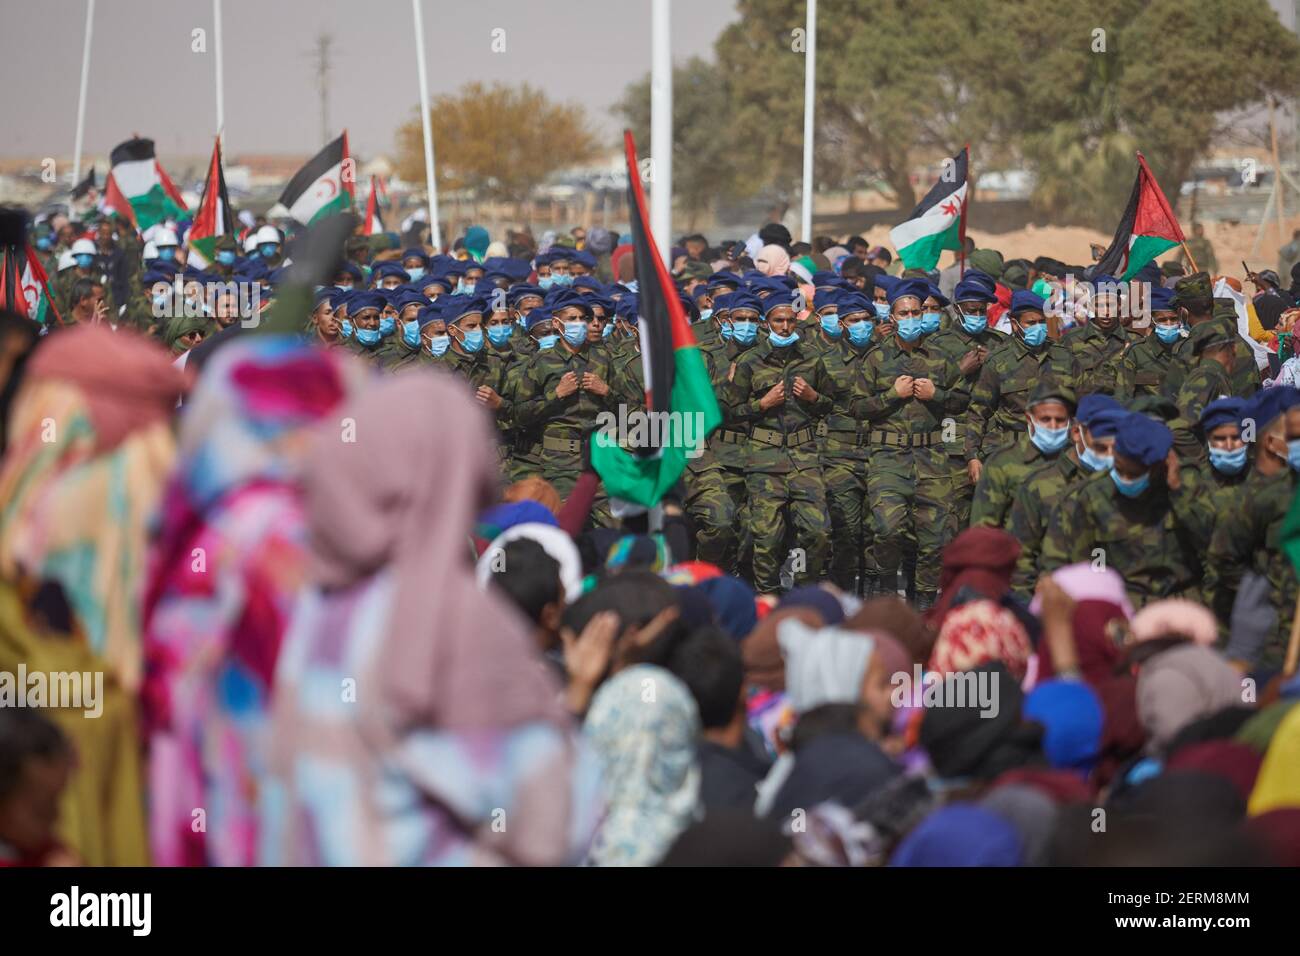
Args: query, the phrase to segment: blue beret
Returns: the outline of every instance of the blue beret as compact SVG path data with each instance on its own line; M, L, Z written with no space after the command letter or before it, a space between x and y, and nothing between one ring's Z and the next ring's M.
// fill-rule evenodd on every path
M1157 285L1153 285L1150 292L1150 311L1155 312L1162 312L1175 311L1177 307L1174 303L1174 289Z
M728 271L719 271L710 276L707 282L708 289L712 290L720 286L727 285L731 286L733 290L738 288L742 285L742 281L740 277L733 273Z
M364 281L364 274L361 268L355 263L351 261L346 261L340 265L335 274L340 272L347 273L356 283L360 283Z
M794 308L794 295L788 290L783 290L779 292L775 291L762 301L763 314L765 317L777 308L784 306Z
M1287 410L1300 404L1300 391L1289 386L1276 385L1256 393L1241 411L1241 420L1253 419L1257 434L1267 427Z
M874 286L885 291L887 297L892 290L896 287L901 280L897 277L882 273L874 276Z
M439 303L433 303L422 308L417 316L418 327L422 329L432 321L445 321L443 316L441 307Z
M363 310L372 308L382 310L386 302L386 297L377 291L367 290L354 292L349 303L349 314L356 314Z
M159 282L173 283L180 271L173 267L171 268L151 268L144 272L141 280L142 286L149 287Z
M471 314L483 314L489 312L489 301L487 295L476 294L472 295L460 294L440 297L438 301L442 308L442 314L445 320L450 324Z
M334 310L345 309L350 312L352 299L357 294L357 290L336 291L331 300Z
M591 270L595 270L598 264L595 256L591 253L584 250L579 250L571 254L570 260L582 265Z
M1115 436L1122 420L1131 413L1117 405L1113 408L1106 408L1094 412L1086 425L1092 438L1105 438Z
M540 287L524 284L520 284L509 289L507 293L507 302L511 307L515 307L522 298L529 296L535 296L539 298L544 298L545 293Z
M1213 400L1205 407L1200 418L1200 427L1206 433L1225 424L1239 424L1244 410L1247 406L1247 402L1243 399L1235 397L1230 397Z
M248 280L259 281L269 275L270 270L259 257L251 257L235 268L234 274Z
M955 288L953 298L955 302L970 301L981 301L987 303L992 303L996 301L995 279L980 270L968 269Z
M855 290L853 291L841 291L838 296L837 301L840 317L863 312L874 313L874 306L872 300L862 293Z
M548 310L544 308L534 308L528 312L525 318L525 324L526 330L530 331L541 322L551 322L552 316Z
M714 294L705 284L698 284L691 294L692 298L698 303L698 300L704 296Z
M430 272L439 277L463 276L467 270L468 263L450 256L434 256L430 264Z
M759 314L763 314L763 306L761 301L753 294L745 290L739 290L732 293L729 300L729 307L732 312L739 310L749 310Z
M719 291L714 293L712 298L714 313L725 311L729 311L731 307L730 303L733 293L725 291Z
M1165 460L1173 444L1173 434L1166 425L1140 413L1129 412L1119 421L1116 436L1116 452L1149 467Z
M562 288L547 304L552 314L566 308L579 308L588 316L593 315L588 299L581 294L574 291L570 288Z
M523 282L527 280L532 271L532 266L527 260L514 257L504 257L493 263L494 267L506 273L512 282ZM484 260L486 265L488 260Z
M332 302L335 297L340 294L338 290L332 286L327 286L315 291L313 298L313 312L317 308L324 302Z
M635 293L627 293L620 298L615 306L615 315L621 318L635 320L638 314L639 298Z
M1076 419L1091 430L1093 417L1102 412L1126 412L1123 406L1110 396L1099 393L1090 393L1079 400Z
M1041 296L1031 290L1019 289L1013 292L1011 302L1010 313L1013 317L1027 311L1044 311L1047 301Z
M818 271L812 274L811 279L813 286L818 289L825 288L837 288L842 289L848 287L849 283L833 271Z
M896 282L892 289L887 290L888 302L892 306L894 302L903 297L915 297L923 302L930 293L930 284L924 279L903 279Z
M834 305L838 307L840 297L844 294L843 291L837 288L825 287L818 287L814 295L813 306L814 311L819 311L825 307Z
M429 258L422 248L415 247L406 249L402 253L399 262L403 262L409 258L419 258L427 269L429 262Z
M409 274L402 267L400 261L385 261L373 266L371 277L375 282L391 277L397 277L405 284L411 281Z
M616 305L614 300L603 294L591 294L586 296L586 301L594 308L599 307L604 310L606 317L610 317L615 313Z
M939 304L941 308L946 307L950 304L950 300L946 297L943 294L936 284L931 282L929 284L929 296L935 299Z
M586 289L598 293L603 291L604 286L596 277L584 275L576 277L571 285L572 289Z

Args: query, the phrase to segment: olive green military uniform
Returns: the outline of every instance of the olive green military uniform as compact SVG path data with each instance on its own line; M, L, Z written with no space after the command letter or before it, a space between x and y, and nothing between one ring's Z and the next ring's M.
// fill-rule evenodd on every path
M1186 264L1189 269L1192 265L1186 256L1189 251L1198 268L1209 273L1213 274L1218 272L1217 258L1214 252L1213 247L1208 238L1192 236L1185 239L1185 250L1180 250L1178 254L1178 261Z
M1106 332L1092 322L1067 330L1059 340L1049 346L1051 366L1054 374L1061 383L1070 386L1079 398L1092 393L1114 394L1121 364L1126 350L1141 340L1141 336L1127 331L1120 322Z
M1200 558L1187 518L1188 494L1154 485L1135 500L1122 495L1107 474L1073 488L1052 514L1043 542L1040 569L1045 574L1067 564L1086 562L1116 570L1123 575L1132 604L1137 608L1158 599L1181 596L1199 600Z
M82 278L92 279L103 286L105 314L111 321L118 321L118 303L114 303L110 280L98 269L97 265L92 265L89 274L83 274L79 268L74 266L56 275L50 283L50 291L55 309L66 324L73 324L71 295L75 283Z
M938 588L940 552L957 530L949 524L951 484L945 421L965 409L970 401L969 389L954 360L922 338L907 352L893 336L869 352L864 362L861 387L866 396L852 403L851 413L870 424L865 430L870 454L867 482L876 557L883 589L892 591L909 533L916 541L916 590L923 603L932 601ZM902 375L931 379L936 389L931 400L898 396L895 380Z
M1119 386L1114 393L1117 399L1124 402L1143 396L1159 396L1176 402L1179 390L1189 371L1188 354L1183 349L1184 338L1167 345L1154 334L1134 344L1124 353L1121 361Z
M1249 570L1266 579L1270 584L1268 604L1277 615L1272 638L1264 646L1258 667L1277 670L1283 662L1291 628L1297 597L1297 577L1281 544L1282 527L1296 493L1296 474L1288 468L1270 477L1252 469L1236 496L1233 508L1216 522L1205 564L1205 590L1208 602L1222 621L1231 611L1243 574Z
M855 401L866 398L862 368L868 354L878 346L874 340L861 348L854 346L845 337L840 345L823 351L823 360L834 386L832 409L823 421L821 452L831 525L831 581L844 590L853 594L860 578L865 596L874 596L879 588L879 572L874 555L867 488L868 456L866 430L871 426L858 420L850 410Z
M712 486L712 479L697 480L697 475L706 471L717 471L735 517L732 544L718 566L744 577L752 577L752 539L747 490L748 454L749 438L747 425L732 418L727 398L732 365L749 352L754 346L740 346L720 337L704 350L711 356L711 379L723 416L723 424L709 436L704 456L688 461L686 480L689 494L685 503L688 513L696 514L706 506L706 501L699 498ZM722 511L729 510L723 502L710 502L707 506ZM713 549L713 544L704 547L706 553Z
M1012 578L1012 593L1026 602L1032 597L1038 580L1043 542L1053 512L1065 498L1077 492L1077 487L1087 480L1100 479L1110 482L1107 472L1092 472L1079 461L1076 450L1072 447L1053 460L1042 465L1026 477L1015 494L1005 528L1022 546Z
M970 520L971 525L981 525L1007 529L1012 506L1017 490L1045 464L1055 461L1063 452L1046 455L1033 442L1027 432L1009 446L998 452L984 463L975 491Z
M730 421L749 430L747 492L753 541L753 573L756 589L764 594L778 591L782 566L786 559L787 531L792 532L791 567L798 582L816 581L824 570L829 544L830 524L815 432L817 420L830 411L835 387L817 350L801 339L788 347L775 349L767 339L758 343L736 362L726 393ZM785 402L765 411L760 408L760 399L779 383L784 383ZM808 402L794 396L794 378L801 377L817 394L816 401Z
M965 441L965 455L967 459L984 461L1024 433L1028 400L1034 387L1051 373L1049 344L1030 349L1019 336L1011 336L990 353L970 394L968 425Z

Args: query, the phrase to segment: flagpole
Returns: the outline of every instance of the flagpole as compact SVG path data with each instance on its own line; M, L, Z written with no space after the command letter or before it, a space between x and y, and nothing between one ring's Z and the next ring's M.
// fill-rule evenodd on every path
M87 11L84 41L75 140L73 180L74 185L80 182L81 161L83 144L84 126L88 79L88 72L92 40L95 0L87 0Z
M222 15L222 0L213 0L214 38L215 70L217 134L219 139L224 131L224 93L223 70Z
M964 147L967 157L967 164L966 183L967 193L961 209L959 231L959 243L960 247L959 254L959 278L964 276L967 257L965 245L966 236L967 211L973 196L973 188L974 178L972 174L971 156L969 142Z
M803 241L812 243L813 163L815 116L816 29L817 11L817 0L807 0L806 21L805 79L804 90L803 172L801 230Z
M670 0L653 0L652 15L651 140L651 150L653 175L651 201L651 228L666 265L671 269L672 219L673 86L670 23ZM644 282L649 277L639 277Z
M442 250L442 240L438 216L438 206L433 139L432 134L421 5L421 0L412 0L417 58L417 66L420 92L427 193L431 243L437 253Z

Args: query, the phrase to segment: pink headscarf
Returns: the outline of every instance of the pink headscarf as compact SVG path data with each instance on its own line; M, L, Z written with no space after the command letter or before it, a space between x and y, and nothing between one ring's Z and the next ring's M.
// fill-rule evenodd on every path
M1169 636L1180 636L1188 638L1196 644L1210 646L1216 642L1218 635L1217 623L1213 614L1201 604L1185 599L1165 599L1145 606L1132 620L1131 629L1134 640L1141 642Z
M755 266L762 274L770 276L781 276L787 274L791 264L791 260L788 254L782 247L775 245L765 245L755 258Z
M1074 601L1091 600L1108 601L1119 606L1128 620L1134 617L1134 610L1129 600L1123 578L1111 568L1097 569L1087 561L1058 568L1050 574L1052 578ZM1036 594L1030 603L1030 612L1036 615L1041 615L1041 600Z
M468 541L476 515L495 500L497 467L490 422L464 385L447 374L418 372L377 383L338 412L345 427L351 419L355 441L345 441L333 421L320 432L305 466L312 580L327 590L348 587L390 567L396 586L379 670L391 730L398 732L412 724L433 722L446 729L504 728L540 719L566 723L553 686L535 660L524 619L495 595L477 590ZM456 427L434 428L428 412L433 408Z

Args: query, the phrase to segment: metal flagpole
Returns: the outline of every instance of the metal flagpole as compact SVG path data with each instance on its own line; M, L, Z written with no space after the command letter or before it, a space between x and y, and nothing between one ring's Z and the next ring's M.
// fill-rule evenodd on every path
M85 32L75 140L73 180L74 186L81 182L81 163L88 78L88 71L92 39L95 0L87 0L87 12Z
M652 10L651 150L653 177L651 184L651 228L666 265L671 268L672 221L673 84L670 27L670 0L654 0Z
M426 179L431 242L436 252L442 250L442 240L438 216L438 206L433 139L432 134L421 5L421 0L412 0L420 91Z
M801 231L803 241L811 243L812 239L813 174L816 49L816 34L817 0L807 0L804 102L803 167Z
M223 70L222 17L222 0L213 0L216 105L217 134L220 138L224 132L224 93Z

